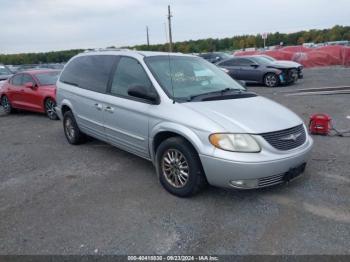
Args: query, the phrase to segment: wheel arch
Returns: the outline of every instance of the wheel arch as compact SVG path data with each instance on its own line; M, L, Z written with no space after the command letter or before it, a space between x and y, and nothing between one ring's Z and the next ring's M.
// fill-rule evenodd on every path
M200 149L205 147L204 146L201 140L195 132L189 128L183 126L178 124L170 123L163 123L155 127L152 131L150 135L150 140L149 145L151 157L152 161L155 162L155 157L156 151L159 145L165 140L171 137L181 137L187 141L194 149L198 154L202 153Z
M74 109L71 103L69 103L71 102L67 100L63 100L61 103L60 107L62 116L64 116L64 115L67 111L71 111L74 112Z

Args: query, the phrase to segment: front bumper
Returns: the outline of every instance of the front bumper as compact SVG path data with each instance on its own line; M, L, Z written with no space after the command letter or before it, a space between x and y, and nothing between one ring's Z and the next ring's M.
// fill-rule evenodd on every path
M290 171L300 167L300 173L304 171L305 167L304 165L307 161L311 151L313 142L311 138L309 138L305 145L301 147L303 149L294 150L295 153L286 157L281 157L280 155L276 155L275 159L266 161L252 162L249 161L249 154L246 154L247 158L247 161L240 161L230 160L204 155L200 155L200 157L208 183L214 186L230 188L234 187L244 189L251 189L269 186L281 183L285 181L285 176L289 174ZM241 186L236 183L238 181L243 181ZM235 184L231 181L236 181Z

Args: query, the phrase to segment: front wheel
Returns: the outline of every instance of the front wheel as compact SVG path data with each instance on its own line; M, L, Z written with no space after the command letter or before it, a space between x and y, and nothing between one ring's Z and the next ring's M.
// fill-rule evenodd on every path
M46 114L50 120L58 120L58 117L55 110L56 104L56 103L53 99L49 98L48 97L45 101L44 106L45 104L45 110Z
M274 73L269 73L267 74L266 74L264 78L264 82L265 86L270 87L277 87L279 83L279 79L277 75Z
M193 195L200 191L207 183L205 177L198 154L189 142L180 137L172 137L161 143L156 152L157 170L160 182L165 189L172 194L181 197L188 197Z
M10 114L12 110L12 106L7 96L5 94L1 99L1 104L3 108L5 113L8 114Z

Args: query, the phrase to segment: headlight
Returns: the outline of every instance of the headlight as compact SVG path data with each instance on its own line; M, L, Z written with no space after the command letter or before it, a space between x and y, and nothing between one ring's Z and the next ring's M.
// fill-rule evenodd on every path
M257 142L251 135L247 134L234 134L216 133L218 134L214 134L210 135L209 139L211 143L211 144L220 149L228 151L237 152L248 152L252 153L255 152L259 152L262 150Z

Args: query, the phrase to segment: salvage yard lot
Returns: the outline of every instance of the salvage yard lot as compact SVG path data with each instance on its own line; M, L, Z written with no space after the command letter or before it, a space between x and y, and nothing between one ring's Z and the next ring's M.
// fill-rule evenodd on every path
M314 137L315 145L305 175L289 184L261 190L244 191L226 190L211 187L192 198L183 199L170 195L158 183L152 164L142 159L96 140L92 140L82 146L71 146L66 142L60 121L50 121L43 115L20 112L7 116L0 116L0 254L164 254L350 254L350 137ZM299 88L350 85L350 69L334 67L305 70L305 78L293 86L271 89L260 86L247 88L262 95L273 99L292 109L307 122L310 114L318 112L328 112L340 129L350 129L350 95L310 96L286 96L287 92Z

